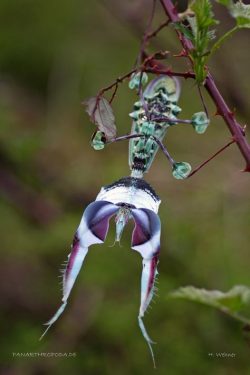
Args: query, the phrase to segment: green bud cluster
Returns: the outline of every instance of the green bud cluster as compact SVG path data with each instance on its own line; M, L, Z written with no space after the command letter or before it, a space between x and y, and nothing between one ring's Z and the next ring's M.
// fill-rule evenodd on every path
M191 167L189 163L185 162L176 162L173 164L172 173L174 178L179 179L183 179L187 178L190 173L192 168Z
M197 133L199 134L203 134L206 130L209 124L209 120L205 112L200 112L196 113L192 116L191 121L192 125Z
M91 146L96 150L100 150L104 148L106 139L104 133L98 130L94 135L91 142Z
M132 89L138 89L140 85L140 80L141 82L141 84L144 85L148 82L148 77L146 73L144 71L143 73L139 72L137 73L133 73L129 82L129 88Z

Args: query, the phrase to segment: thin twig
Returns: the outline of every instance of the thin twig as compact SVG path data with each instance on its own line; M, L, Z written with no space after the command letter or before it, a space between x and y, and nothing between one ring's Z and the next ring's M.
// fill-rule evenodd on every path
M208 119L209 117L209 116L206 104L205 103L204 99L202 94L200 85L198 85L198 89L199 95L201 99L201 101L203 105L203 107L207 116Z
M161 67L159 69L158 67L159 63L158 65L155 59L154 64L155 62L155 66L150 67L146 66L144 70L145 72L150 73L162 75L166 75L171 76L181 77L185 79L190 78L195 79L195 75L194 73L190 71L184 72L176 72L166 67L165 68L165 69Z
M165 27L169 25L170 21L171 20L166 20L168 21L163 22L156 30L148 34L147 37L148 40L154 37L156 37L159 32Z
M149 30L150 30L154 16L156 4L156 0L153 0L153 4L152 9L149 20L148 24L144 33L140 48L140 49L136 62L136 66L141 65L143 58L144 53L146 45L148 41Z
M219 154L222 152L232 144L236 142L234 139L232 140L224 146L218 150L218 151L205 161L202 163L191 172L188 176L188 178L192 176L198 171L205 165Z
M110 105L115 97L118 87L118 81L115 85L113 93L109 101Z
M113 82L109 85L101 89L98 93L96 99L95 107L93 109L91 116L91 117L94 123L95 121L95 113L98 107L99 101L101 96L106 92L110 90L115 86L114 91L109 101L111 104L115 97L118 87L119 84L123 82L126 78L130 77L136 70L137 69L132 69L132 70L125 74L119 77ZM81 104L85 104L84 102Z
M132 70L119 77L113 82L109 85L105 87L100 90L97 96L100 96L107 91L111 89L115 86L117 86L125 80L125 79L130 77L136 70L137 69L132 69Z

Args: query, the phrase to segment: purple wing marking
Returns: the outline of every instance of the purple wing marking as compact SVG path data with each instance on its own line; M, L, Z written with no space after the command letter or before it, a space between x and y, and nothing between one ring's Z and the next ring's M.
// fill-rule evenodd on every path
M72 243L72 250L69 256L66 268L63 274L63 293L62 304L55 314L46 324L48 326L41 338L43 337L51 326L59 317L63 312L66 306L68 298L88 251L88 247L93 244L103 243L106 237L109 226L109 219L118 211L119 207L109 202L103 201L96 201L87 206Z
M85 216L84 218L88 228L93 234L96 237L101 241L99 242L104 242L108 231L110 218L120 209L112 203L105 201L95 201L88 206L85 211ZM82 225L85 231L85 225L81 223L78 230L82 231ZM84 237L83 240L84 242Z
M80 270L85 257L88 251L88 247L93 244L102 243L104 242L108 231L110 218L116 213L119 208L115 205L109 202L103 201L95 201L88 206L85 211L78 229L73 240L72 251L69 257L63 279L63 301L66 301L69 295L78 274Z
M135 227L132 236L132 249L136 250L140 252L143 258L150 259L159 252L160 244L161 223L159 218L157 214L152 211L148 209L132 209L132 215L134 219Z
M132 248L140 253L143 258L143 267L141 279L141 299L138 320L141 331L149 347L155 367L154 354L152 348L153 341L150 338L147 332L142 319L153 297L155 289L155 282L157 274L157 266L159 258L160 243L161 225L158 215L148 209L132 209L132 214L135 222L135 226L132 237Z

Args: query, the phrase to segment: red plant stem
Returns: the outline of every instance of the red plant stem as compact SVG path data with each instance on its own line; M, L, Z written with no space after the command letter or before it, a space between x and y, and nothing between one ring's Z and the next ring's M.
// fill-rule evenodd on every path
M219 154L222 152L232 144L236 142L235 141L234 139L232 140L220 149L215 153L208 159L202 163L191 172L188 176L188 178L192 176L197 172L205 165Z
M129 78L135 71L136 73L136 69L132 69L132 70L122 76L118 77L114 82L107 86L101 89L98 94L97 97L98 98L103 95L106 91L108 91L114 87L115 87L114 92L111 97L110 102L113 100L117 90L119 84L123 82L126 78ZM95 112L96 109L95 108L93 112Z
M109 101L110 105L111 104L115 97L118 89L118 81L115 85L113 93Z
M224 100L218 89L215 84L213 78L209 72L206 81L205 86L210 95L213 99L215 104L216 104L218 113L223 117L228 127L244 157L247 162L247 166L246 171L250 171L250 147L244 135L244 131L238 123L235 118L234 114L230 110Z
M180 22L180 17L179 19L178 13L176 9L171 0L160 0L163 7L168 17L171 22ZM181 43L186 52L188 52L193 49L193 46L191 41L185 38L183 34L180 33L182 32L177 31L178 36Z
M168 68L163 69L162 64L160 68L156 66L157 63L155 59L154 61L155 63L155 67L153 64L152 67L148 67L146 66L143 70L148 73L168 75L169 76L173 76L185 78L195 78L195 74L194 73L189 71L185 72L175 72Z
M222 116L224 120L240 150L246 162L246 166L245 171L250 173L250 147L244 135L245 135L243 130L236 120L234 114L230 110L218 89L211 74L210 74L208 70L207 76L205 82L205 87L216 106L218 114ZM171 0L160 0L163 7L167 15L171 22L179 22L180 20L176 9ZM193 48L191 41L187 39L177 30L178 37L185 51L188 55Z

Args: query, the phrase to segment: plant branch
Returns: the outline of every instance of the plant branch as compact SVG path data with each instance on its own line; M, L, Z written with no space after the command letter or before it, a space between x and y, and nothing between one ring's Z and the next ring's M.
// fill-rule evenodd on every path
M114 82L109 85L105 87L100 90L97 96L98 97L102 96L106 91L108 91L114 87L114 91L110 100L110 104L114 98L119 84L123 82L126 78L129 78L135 71L136 73L136 69L132 69L132 70L125 74L117 78Z
M209 158L205 161L202 163L191 172L188 176L188 178L192 176L197 172L205 165L219 154L222 152L232 144L236 142L235 141L234 139L232 140L224 146L221 148Z
M141 44L140 49L136 62L136 66L141 65L141 64L143 60L144 53L148 40L149 40L150 30L153 21L155 10L156 4L156 0L153 0L153 5L149 21L145 31L143 37Z
M245 171L250 172L250 147L245 137L245 132L243 128L239 124L236 120L233 112L230 110L221 94L220 93L217 87L211 74L209 72L206 80L205 85L207 90L214 102L217 107L218 114L222 116L228 127L232 135L247 163Z
M216 85L212 76L208 71L204 86L207 90L211 98L216 106L218 114L222 116L233 137L239 148L246 162L246 166L244 171L250 172L250 147L245 137L245 134L243 130L236 120L234 114L230 110L221 94ZM171 0L160 0L163 7L168 17L171 22L179 22L180 20L176 9ZM194 48L190 40L187 39L181 32L177 30L177 34L180 41L184 49L188 55ZM190 59L190 60L192 64L192 60Z
M147 40L152 39L150 38L156 37L159 32L165 27L168 26L168 25L170 21L168 20L164 22L157 28L157 29L147 35Z
M195 78L195 74L194 73L189 71L185 72L175 72L171 70L172 69L165 67L165 69L161 63L160 68L156 60L154 60L154 64L156 65L151 64L149 64L153 66L146 66L144 69L145 72L148 73L163 75L173 76L185 78L190 78L194 79Z
M106 92L114 88L114 90L108 103L112 103L112 102L115 97L119 84L123 82L124 80L128 78L134 73L139 70L143 71L147 73L160 74L171 76L176 76L185 78L195 78L195 74L191 71L183 72L175 72L161 64L154 58L156 54L163 53L163 52L159 51L161 52L157 52L151 56L145 58L145 59L141 65L138 69L135 68L126 73L118 78L110 84L101 89L98 93L97 98L97 102L96 107L93 111L94 114L96 110L98 105L99 98ZM166 51L164 52L166 55Z

